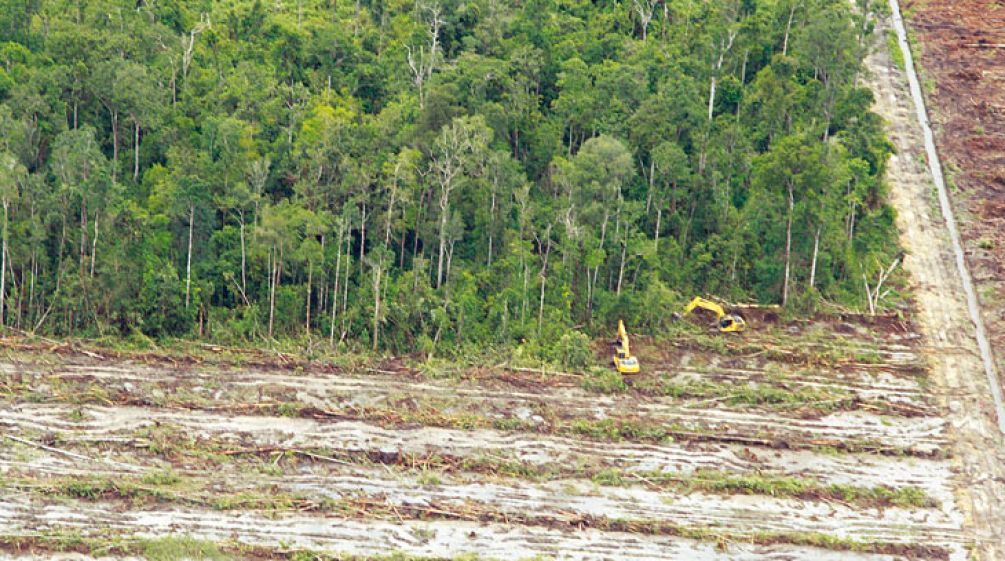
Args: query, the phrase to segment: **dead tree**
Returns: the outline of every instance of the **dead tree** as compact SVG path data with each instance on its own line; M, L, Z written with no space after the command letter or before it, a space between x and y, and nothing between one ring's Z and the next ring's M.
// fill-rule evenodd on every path
M886 269L878 268L876 283L872 287L864 270L862 276L866 293L870 314L874 316L880 301L889 294L890 289L883 291L883 285L902 261L904 257L904 253L900 252ZM877 258L877 266L880 265Z
M416 47L406 46L407 61L419 99L420 109L424 107L426 96L426 85L432 74L438 62L439 52L439 43L438 39L440 28L444 22L441 18L442 10L436 2L432 4L420 6L420 10L428 13L428 20L427 20L429 39L428 47L424 45Z

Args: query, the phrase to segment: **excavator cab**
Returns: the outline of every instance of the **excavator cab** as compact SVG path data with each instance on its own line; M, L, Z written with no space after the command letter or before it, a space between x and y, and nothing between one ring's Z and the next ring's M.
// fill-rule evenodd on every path
M674 314L674 319L679 319L690 314L696 309L701 309L710 311L716 314L716 327L721 332L740 332L745 330L746 326L746 322L741 316L733 314L727 314L723 307L716 303L700 297L695 297L688 305L682 314Z
M622 320L619 320L618 329L618 338L611 343L615 350L612 359L614 365L618 372L622 374L632 374L640 372L640 366L637 358L631 355L628 336Z
M718 329L722 332L736 332L743 331L746 326L745 320L741 317L736 315L726 315L718 321Z

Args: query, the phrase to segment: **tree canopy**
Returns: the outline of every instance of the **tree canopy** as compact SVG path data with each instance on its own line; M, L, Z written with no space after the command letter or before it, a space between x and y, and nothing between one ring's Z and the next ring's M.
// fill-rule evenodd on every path
M682 0L603 2L580 0L365 0L227 1L0 0L0 194L4 208L0 317L5 326L60 335L144 334L242 340L310 336L393 351L427 350L469 342L499 344L522 340L555 340L570 327L606 329L619 317L642 329L659 330L685 296L703 292L727 299L802 305L822 299L861 309L867 303L862 281L898 250L882 177L891 147L860 76L878 7L865 0Z

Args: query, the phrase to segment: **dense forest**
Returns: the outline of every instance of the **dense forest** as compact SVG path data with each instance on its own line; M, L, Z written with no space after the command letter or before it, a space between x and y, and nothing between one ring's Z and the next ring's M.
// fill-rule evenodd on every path
M554 341L571 328L599 333L621 316L637 331L658 331L686 298L698 294L811 309L823 301L866 311L874 303L870 286L898 251L881 176L891 149L860 76L878 8L866 0L355 0L0 0L0 198L3 204L0 318L8 328L64 336L129 335L203 337L226 342L308 337L392 352L520 341Z

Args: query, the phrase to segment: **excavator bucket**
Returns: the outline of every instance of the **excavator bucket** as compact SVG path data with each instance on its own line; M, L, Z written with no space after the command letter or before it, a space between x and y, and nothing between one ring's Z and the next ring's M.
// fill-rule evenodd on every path
M623 321L619 319L617 338L613 343L615 349L613 354L612 361L618 372L624 374L631 374L638 373L640 369L639 363L636 357L632 356L630 352L630 342Z

